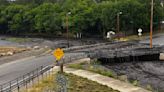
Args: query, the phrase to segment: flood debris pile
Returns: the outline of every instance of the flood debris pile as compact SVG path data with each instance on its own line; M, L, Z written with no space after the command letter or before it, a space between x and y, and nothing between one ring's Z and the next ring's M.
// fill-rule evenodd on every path
M116 74L120 76L124 75L127 76L128 81L133 83L136 82L137 82L137 85L145 88L151 90L153 90L153 92L164 92L164 62L162 61L147 61L143 62L129 62L119 63L115 63L104 65L102 65L109 69L115 72L116 73L118 73Z
M0 49L0 57L5 56L11 56L17 53L20 53L25 51L30 50L30 49L18 47L13 47L1 46Z
M102 52L104 54L98 57L101 57L97 60L100 61L102 66L104 66L109 69L116 73L119 76L126 76L129 82L130 82L136 85L153 91L154 92L164 92L164 61L162 61L159 59L160 53L164 52L163 51L162 47L156 47L152 49L148 48L135 48L130 49L125 48L113 50L103 50L99 51L99 56Z

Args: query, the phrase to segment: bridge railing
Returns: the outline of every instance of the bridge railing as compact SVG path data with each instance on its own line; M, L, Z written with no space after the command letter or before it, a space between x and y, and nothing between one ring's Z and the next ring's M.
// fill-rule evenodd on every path
M51 71L50 71L53 67L53 65L48 65L50 66L41 66L38 68L26 74L15 79L1 85L0 86L0 92L21 92L19 91L23 89L21 88L24 88L26 90L33 85L37 83L39 83L39 81L41 81L44 77L48 77L50 75ZM86 54L81 54L77 55L74 55L70 57L66 57L63 59L61 60L65 63L69 63L69 62L77 60L88 57Z

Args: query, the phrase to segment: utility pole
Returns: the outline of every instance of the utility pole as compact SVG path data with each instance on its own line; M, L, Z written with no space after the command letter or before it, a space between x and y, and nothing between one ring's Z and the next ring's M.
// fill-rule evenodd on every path
M69 27L68 21L68 17L71 13L72 12L68 12L66 15L66 24L67 36L67 46L69 49L69 32L68 25Z
M120 22L119 18L120 14L118 12L117 14L117 31L119 34L120 26Z
M117 31L119 34L120 30L120 16L122 13L123 12L119 12L118 14L117 12Z
M154 47L152 45L152 41L153 29L153 14L154 4L154 0L152 0L151 3L151 12L150 25L150 48Z
M68 30L68 15L66 15L66 25L67 37L67 46L69 49L69 42L68 35L69 37Z

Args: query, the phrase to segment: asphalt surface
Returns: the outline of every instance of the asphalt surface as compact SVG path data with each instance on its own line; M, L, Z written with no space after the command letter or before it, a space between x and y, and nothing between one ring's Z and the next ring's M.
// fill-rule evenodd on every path
M32 71L41 66L45 66L48 65L53 64L54 60L54 57L52 56L43 56L45 57L32 58L24 60L19 60L9 63L4 64L0 66L0 85L15 79L18 77L23 76L23 75L28 73Z
M153 38L153 45L157 45L162 46L164 45L164 34L157 34L159 35L155 35ZM146 40L140 41L140 43L145 43L149 44L150 42L149 36Z
M12 42L1 40L0 41L0 46L18 46L18 43Z
M20 60L19 60L9 63L4 64L0 66L0 85L1 85L15 79L28 73L42 66L44 66L53 65L55 61L55 58L51 55L45 55L47 56L37 57L33 57ZM79 54L81 55L82 53L66 53L65 56L65 58L70 57L74 57L75 55L79 55Z

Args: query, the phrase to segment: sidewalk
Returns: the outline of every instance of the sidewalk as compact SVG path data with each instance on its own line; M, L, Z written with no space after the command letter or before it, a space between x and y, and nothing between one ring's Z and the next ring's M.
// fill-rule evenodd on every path
M69 68L64 68L64 72L67 73L71 73L78 76L89 79L90 80L94 81L103 85L107 85L109 87L115 89L113 90L117 90L121 92L152 92L147 90L146 90L142 88L134 86L128 83L123 82L119 80L118 80L108 77L98 74L90 72L85 70L82 70L78 69L80 70Z

